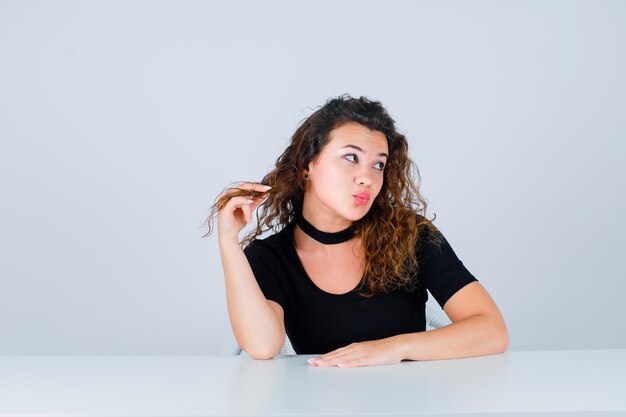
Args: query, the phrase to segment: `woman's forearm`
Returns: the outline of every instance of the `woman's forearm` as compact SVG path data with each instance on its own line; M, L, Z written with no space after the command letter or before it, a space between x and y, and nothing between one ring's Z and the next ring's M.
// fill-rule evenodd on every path
M403 359L410 360L430 360L460 358L487 355L501 353L507 350L509 345L508 332L502 320L485 315L476 315L443 327L428 331L398 335L393 337L397 342Z
M284 342L284 337L282 333L282 327L275 312L269 304L261 290L256 280L245 255L235 240L226 242L220 241L220 250L225 278L227 304L229 316L234 335L241 348L255 359L268 359L278 354Z

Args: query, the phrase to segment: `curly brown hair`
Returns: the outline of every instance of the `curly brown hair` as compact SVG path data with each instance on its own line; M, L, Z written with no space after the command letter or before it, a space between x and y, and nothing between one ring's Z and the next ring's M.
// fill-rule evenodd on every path
M263 177L261 183L272 187L269 191L259 192L232 187L233 193L222 193L215 202L206 221L208 231L202 238L212 233L213 216L226 205L230 198L237 196L252 196L259 197L267 193L267 198L257 209L257 226L240 243L242 249L264 232L272 230L276 233L294 219L303 207L304 183L303 171L316 159L328 141L330 132L346 123L356 122L372 130L384 133L387 139L389 154L385 168L382 188L367 214L355 223L355 235L361 239L365 254L365 269L360 288L368 286L371 292L359 294L365 297L371 297L379 293L386 293L395 288L415 289L419 269L417 252L424 239L438 245L443 241L437 229L432 223L436 217L429 221L425 216L427 204L419 191L421 180L417 166L408 156L408 142L405 136L396 131L395 122L389 115L380 102L370 100L362 96L357 99L345 94L331 99L303 121L292 136L290 144L277 160L274 169ZM417 178L417 185L414 180L414 173Z

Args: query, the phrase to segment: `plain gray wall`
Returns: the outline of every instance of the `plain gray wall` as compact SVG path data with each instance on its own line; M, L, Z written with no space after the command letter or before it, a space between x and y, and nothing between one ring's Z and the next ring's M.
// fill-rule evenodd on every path
M313 1L305 2L1 1L0 13L0 354L217 354L230 332L217 234L202 240L202 223L217 195L233 181L259 181L271 168L300 122L329 98L345 93L382 101L410 141L410 153L422 172L422 190L441 230L464 263L494 297L510 328L511 350L546 349L626 348L623 258L625 246L626 30L626 1L432 1Z

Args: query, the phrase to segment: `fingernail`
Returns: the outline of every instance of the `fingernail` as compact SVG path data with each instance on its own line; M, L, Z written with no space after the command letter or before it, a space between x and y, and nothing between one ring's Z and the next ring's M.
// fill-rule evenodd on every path
M264 188L266 190L268 190L272 188L271 186L265 185Z

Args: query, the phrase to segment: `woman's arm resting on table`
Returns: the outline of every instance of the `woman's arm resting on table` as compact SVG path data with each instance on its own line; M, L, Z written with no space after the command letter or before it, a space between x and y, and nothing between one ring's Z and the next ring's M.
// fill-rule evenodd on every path
M493 299L479 282L475 281L458 290L444 305L444 310L453 324L429 331L395 336L402 347L402 359L417 360L446 359L477 356L501 353L507 350L509 346L508 330L501 314Z
M501 353L507 350L509 345L508 332L503 318L495 303L481 284L476 281L467 285L455 293L444 305L444 310L453 323L447 326L429 331L404 334L383 339L352 344L316 358L312 364L316 366L337 366L345 367L389 364L398 363L402 360L424 360L447 359L487 355ZM321 363L316 359L322 359Z

